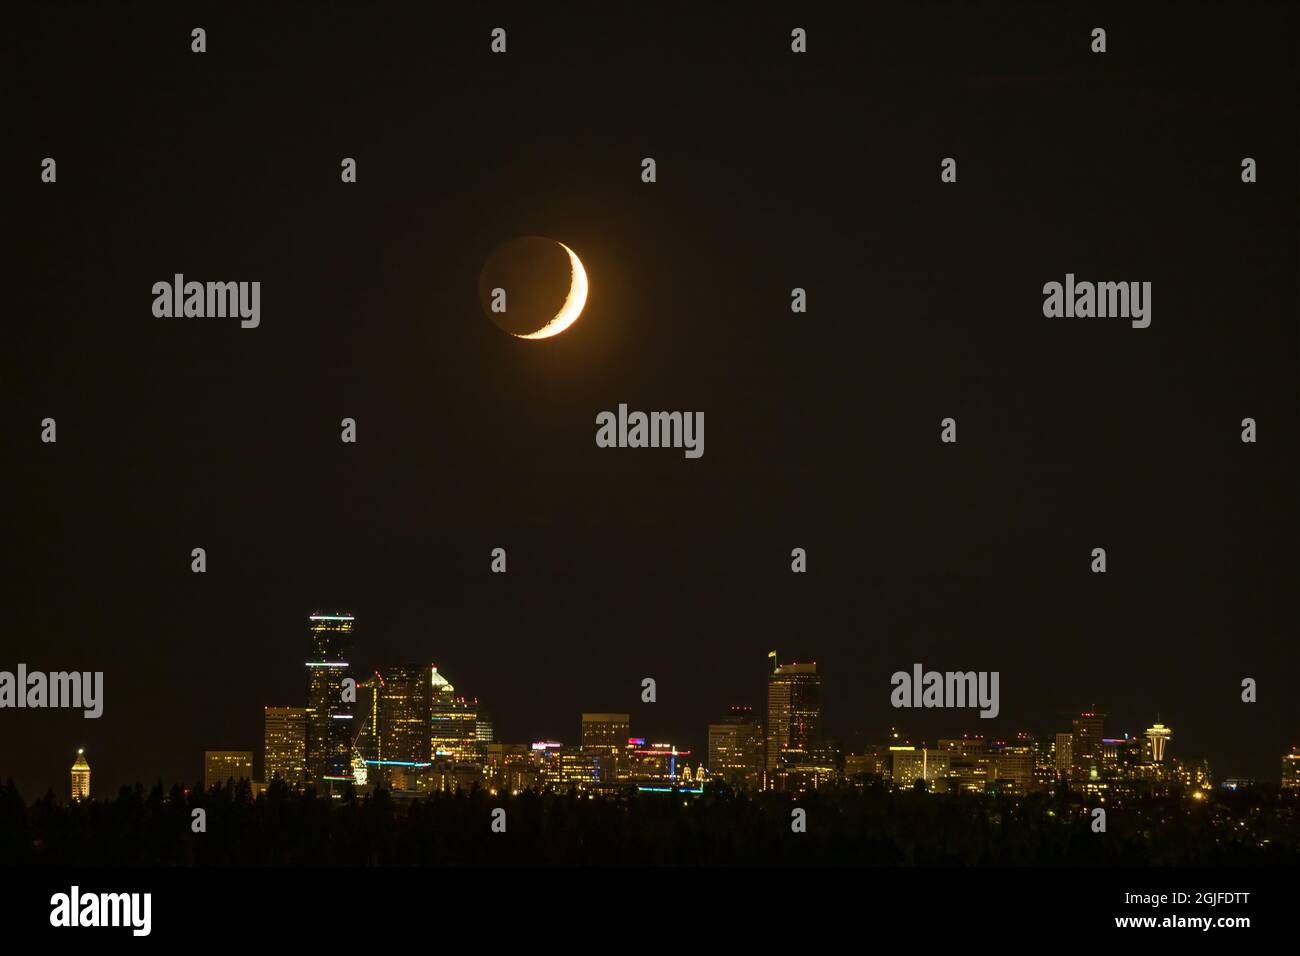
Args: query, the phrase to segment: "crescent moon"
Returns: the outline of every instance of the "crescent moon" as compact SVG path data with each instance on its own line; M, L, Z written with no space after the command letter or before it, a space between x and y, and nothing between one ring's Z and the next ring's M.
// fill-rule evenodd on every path
M560 309L548 323L537 331L527 334L512 333L519 339L538 340L548 338L563 332L576 321L584 308L588 293L588 282L585 270L581 262L573 250L563 243L559 243L569 256L571 268L571 285L566 298Z

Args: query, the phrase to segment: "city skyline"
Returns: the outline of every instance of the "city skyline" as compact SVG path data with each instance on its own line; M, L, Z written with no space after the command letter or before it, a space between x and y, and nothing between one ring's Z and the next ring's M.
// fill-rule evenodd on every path
M1124 762L1181 769L1185 785L1218 785L1208 760L1193 753L1167 752L1175 731L1158 718L1138 734L1106 726L1107 713L1089 709L1071 716L1072 729L1039 736L1023 729L1001 734L960 732L921 738L892 724L888 733L857 748L842 746L827 729L820 701L822 676L815 662L782 662L776 650L767 652L766 711L735 703L718 707L719 719L707 725L703 750L633 736L630 712L580 712L578 739L535 737L510 742L497 737L487 706L460 694L435 665L381 665L362 675L343 656L354 644L355 615L347 611L317 611L308 616L306 704L264 704L262 736L250 751L204 751L204 789L231 778L265 787L275 776L294 787L312 786L328 791L333 783L378 786L400 791L429 791L423 775L438 765L464 765L432 789L483 787L495 791L488 768L514 752L604 755L575 769L556 768L554 777L531 776L523 786L608 785L627 780L625 762L631 755L671 748L673 773L658 773L667 784L698 787L706 767L710 779L745 788L801 792L867 772L882 777L893 786L907 786L918 776L940 790L994 787L999 780L1020 795L1064 783L1077 790L1100 787ZM82 748L72 769L71 797L88 793L89 770ZM1295 786L1287 774L1297 748L1282 755L1278 784ZM956 769L969 754L979 754L979 769L964 777ZM1270 784L1270 779L1237 776L1218 779ZM692 781L690 754L695 753L695 777Z
M875 776L894 789L904 789L916 779L935 780L925 769L925 750L943 760L935 765L947 774L952 768L953 751L963 750L963 744L978 744L981 754L1011 753L1027 742L1031 747L1039 741L1023 731L1010 740L991 740L981 735L963 734L961 738L936 738L934 748L924 740L915 740L894 731L880 744L870 746L865 753L842 753L844 765L839 783L850 781L861 773ZM272 760L271 726L268 718L263 757L263 774L254 777L255 751L205 751L204 790L236 782L253 784L256 793L276 780L297 789L304 786L306 779L299 774L282 772ZM735 743L734 737L719 745L721 757L715 751L715 728L733 729L722 723L710 725L709 759L697 763L695 781L691 779L689 762L684 762L684 787L691 792L705 779L700 772L707 767L709 782L722 782L735 789L769 790L747 772L765 766L767 749L764 740L758 739L753 752L753 766L743 765L739 767L744 782L736 783L728 773L738 767L727 759L727 752ZM1208 761L1170 759L1169 765L1182 765L1191 776L1175 781L1179 786L1211 790L1217 787L1233 790L1261 784L1269 787L1271 780L1227 777L1215 784ZM1163 764L1163 750L1156 741L1167 741L1173 730L1159 721L1138 737L1107 738L1104 743L1141 748L1151 763ZM72 802L91 798L90 769L83 750L78 748L77 757L70 770L70 798ZM1281 756L1278 788L1282 790L1300 790L1300 747L1294 747ZM1055 783L1084 792L1101 792L1079 785L1080 781L1064 772L1048 785L1035 787L1038 791L1054 789ZM575 750L588 750L587 725L592 719L629 716L583 713L580 718L583 729L579 746L566 745ZM899 777L899 758L905 756L920 757L920 773L913 765L902 782ZM566 747L562 741L535 741L530 745L534 750ZM654 747L671 748L671 755L690 756L691 750L679 751L675 745L655 743ZM1057 749L1053 755L1059 767L1062 759L1059 744L1070 734L1057 734ZM265 711L300 711L304 709L268 706ZM646 745L646 738L628 738L626 744ZM732 707L729 719L750 708ZM1066 764L1071 763L1074 750L1064 750ZM954 792L963 787L956 785L935 792ZM468 781L460 788L467 792L476 782ZM880 762L882 756L892 761L892 766ZM624 720L624 728L630 730L630 721ZM407 766L431 766L430 762ZM528 743L507 746L529 747ZM1017 791L1014 796L1027 795ZM364 787L365 781L356 781Z

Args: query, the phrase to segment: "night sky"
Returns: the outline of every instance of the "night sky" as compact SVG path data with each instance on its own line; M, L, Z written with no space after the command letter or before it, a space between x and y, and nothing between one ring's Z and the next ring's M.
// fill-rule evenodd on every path
M105 671L105 713L0 710L0 768L30 800L51 787L64 798L76 747L86 747L98 796L127 783L200 779L204 749L261 750L263 704L305 705L308 613L343 608L357 614L355 664L432 663L493 712L499 741L578 740L581 711L630 711L633 733L704 752L706 724L737 702L765 708L765 654L819 663L827 731L847 748L882 741L892 724L917 737L1064 731L1079 708L1108 711L1107 735L1169 723L1172 758L1209 758L1216 775L1277 779L1279 757L1300 740L1296 706L1298 578L1296 11L1288 9L902 5L478 5L348 11L224 3L199 12L142 4L22 9L4 41L15 110L4 138L10 305L4 332L5 607L0 669ZM476 288L482 263L500 243L522 234L557 238L581 256L592 286L585 313L569 331L543 343L512 340L483 315ZM891 709L889 675L918 661L932 669L1001 671L1001 715ZM705 412L705 452L597 449L594 416L618 407ZM261 281L261 324L153 317L151 286L180 272L197 281ZM1153 322L1043 318L1042 285L1077 278L1153 283ZM508 29L508 54L488 52L494 26ZM492 548L508 549L508 574L489 573ZM808 574L790 573L791 548L808 549ZM939 443L943 417L958 419L958 444ZM1241 678L1259 680L1259 703L1240 702ZM1108 574L1089 573L1092 548L1107 548ZM39 442L43 417L57 418L58 444ZM1094 26L1107 28L1108 53L1088 51ZM340 442L341 418L357 419L358 444ZM657 679L658 703L640 703L641 678ZM939 162L957 158L958 183L940 183ZM789 51L794 26L808 30L808 54ZM357 159L358 183L340 183L342 157ZM1258 420L1258 444L1239 441L1244 416ZM808 314L790 313L793 287L807 289ZM1258 160L1259 183L1240 182L1244 156ZM208 53L189 52L193 27L207 29ZM58 183L39 181L44 156L58 160ZM207 549L208 573L190 573L193 547ZM657 183L640 181L645 156L657 159Z

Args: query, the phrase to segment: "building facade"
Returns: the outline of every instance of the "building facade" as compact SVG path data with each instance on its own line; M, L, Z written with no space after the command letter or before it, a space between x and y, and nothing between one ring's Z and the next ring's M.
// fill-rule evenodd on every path
M951 767L951 755L948 751L930 750L924 746L898 745L890 748L893 762L892 771L893 785L899 789L909 789L914 787L917 781L924 781L931 792L947 792Z
M71 798L74 803L90 799L90 783L91 771L82 749L78 749L76 759L71 768Z
M765 768L769 776L774 776L784 762L789 762L792 753L809 753L815 749L821 738L821 680L815 662L780 664L774 651L769 654L768 703Z
M630 715L625 713L583 713L581 717L581 751L597 758L597 778L604 783L626 779L628 770L625 758L625 753L630 734Z
M253 753L241 751L205 751L204 788L208 790L217 785L225 786L228 782L246 780L251 783L253 779Z
M353 779L351 746L355 734L352 703L344 701L343 682L351 676L351 668L344 655L352 640L354 617L348 613L318 614L309 617L310 653L306 665L308 672L308 702L306 752L307 777L310 783L328 788L329 784Z
M448 759L459 762L472 761L479 757L480 749L477 745L477 702L471 702L456 694L454 685L434 666L429 668L429 677L431 689L430 730L430 758L435 761Z
M708 724L708 742L707 765L710 777L737 789L761 789L766 759L766 744L761 723L751 707L733 707L720 722Z
M268 784L278 779L293 789L301 788L306 781L307 708L295 707L267 706L264 710L264 777Z
M1074 718L1071 745L1072 777L1079 781L1094 780L1101 776L1103 750L1102 743L1104 736L1104 715L1093 712L1085 712Z

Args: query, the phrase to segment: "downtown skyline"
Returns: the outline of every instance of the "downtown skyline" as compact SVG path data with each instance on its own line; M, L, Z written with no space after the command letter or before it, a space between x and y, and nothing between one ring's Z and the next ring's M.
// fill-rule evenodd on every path
M1151 746L1155 746L1155 759L1167 768L1181 768L1187 782L1204 780L1207 786L1217 786L1227 781L1239 783L1285 784L1288 762L1283 750L1281 775L1275 768L1272 776L1249 777L1245 775L1217 772L1205 757L1182 744L1182 734L1176 734L1159 719L1152 726L1133 732L1105 723L1106 715L1099 712L1075 712L1065 724L1050 729L1050 716L1041 719L1049 724L1047 732L1033 733L1022 727L1007 728L1004 723L996 734L981 726L986 721L974 720L978 733L970 733L972 721L954 708L941 708L947 726L938 728L930 735L912 733L910 718L914 711L894 709L895 718L887 733L877 732L875 736L866 735L855 744L847 745L834 733L835 721L827 722L821 703L822 681L827 675L824 669L819 672L816 663L783 663L774 649L767 654L766 687L760 686L752 696L753 700L763 699L763 703L719 703L714 705L714 715L704 733L682 738L659 732L652 725L648 733L643 726L634 727L642 736L632 736L628 743L636 742L645 747L648 740L670 740L653 746L669 748L682 755L679 768L687 768L687 786L691 785L689 768L694 766L696 775L707 766L710 779L721 779L711 748L714 728L726 718L727 712L747 711L751 720L755 720L763 743L756 768L761 776L744 784L758 789L811 789L820 784L806 781L794 784L770 775L785 763L779 750L791 737L790 731L774 729L778 723L785 724L790 718L788 698L783 713L778 714L776 699L771 696L779 674L789 675L779 682L806 680L810 674L815 686L807 711L812 726L802 740L825 750L821 765L832 768L830 774L818 773L815 778L823 785L850 776L856 772L873 772L884 776L886 782L899 773L899 754L889 754L889 750L915 750L918 758L927 751L937 758L947 749L962 749L961 742L973 743L978 741L981 752L993 753L1019 749L1030 755L1031 764L1036 767L1031 786L1027 781L1014 787L1013 792L1024 793L1027 786L1031 790L1051 789L1059 779L1065 779L1072 788L1081 789L1083 784L1077 771L1062 770L1061 758L1053 756L1062 736L1069 736L1071 721L1074 726L1074 750L1079 752L1079 717L1086 718L1083 724L1096 724L1089 732L1095 739L1089 748L1095 750L1094 779L1101 764L1102 743L1108 745L1112 766L1116 751L1140 748L1156 733L1158 742L1147 746L1145 760L1151 761ZM307 692L294 702L287 699L265 704L262 733L255 746L246 746L253 742L222 740L219 745L200 748L210 753L228 752L233 766L240 765L241 754L248 755L249 781L264 785L270 782L266 755L270 740L269 716L273 711L286 713L306 707L302 714L324 710L312 704L333 699L343 677L355 680L353 704L323 708L340 717L311 725L327 728L325 734L334 735L336 727L342 757L324 780L365 782L365 771L360 769L366 761L371 764L370 784L405 789L405 776L396 783L383 774L386 769L372 765L388 761L362 760L363 756L384 756L375 752L379 730L368 725L376 721L381 693L375 688L396 671L402 680L408 671L417 684L432 676L436 700L440 684L444 690L443 706L468 715L468 739L471 744L477 739L479 747L462 750L453 737L447 736L445 744L433 743L431 751L427 716L424 725L425 740L422 755L407 733L400 739L408 741L401 746L411 752L402 763L418 755L421 769L446 760L485 765L487 751L483 745L496 744L496 759L500 760L502 744L512 747L571 754L588 749L586 736L587 718L602 716L586 710L579 715L579 733L571 732L559 735L524 735L518 739L503 735L493 716L498 710L486 700L481 702L477 695L453 694L454 689L440 673L437 665L393 667L390 663L367 671L352 666L351 659L359 646L353 628L357 618L347 611L315 611L309 617L310 648L306 638L302 643L309 682ZM316 739L316 744L308 746L307 761L319 770L327 763L320 748L327 745L318 730L307 734L307 739ZM632 712L628 711L603 715L621 717L625 722L625 731L631 734ZM646 704L641 710L641 715L657 716L656 704ZM1045 767L1055 760L1058 776L1045 775ZM463 788L471 786L476 779L472 776L457 780ZM211 765L203 767L203 778L211 783ZM970 788L972 783L958 784L954 769L952 787ZM560 776L546 782L548 790L559 785ZM327 675L330 680L328 692L318 683ZM1070 758L1067 742L1063 766L1069 768ZM486 788L491 785L485 777L477 782ZM199 776L175 778L186 783ZM137 782L147 782L154 777L140 777ZM531 785L541 785L541 778L534 778ZM103 796L105 791L97 787L97 796ZM67 784L63 788L53 787L59 796ZM1169 750L1170 736L1176 741ZM310 756L313 746L317 751L315 757ZM84 760L79 749L78 764ZM357 744L364 737L369 743ZM427 788L423 781L418 789ZM343 638L337 643L335 634ZM475 730L476 718L480 726ZM361 754L369 746L369 753Z

